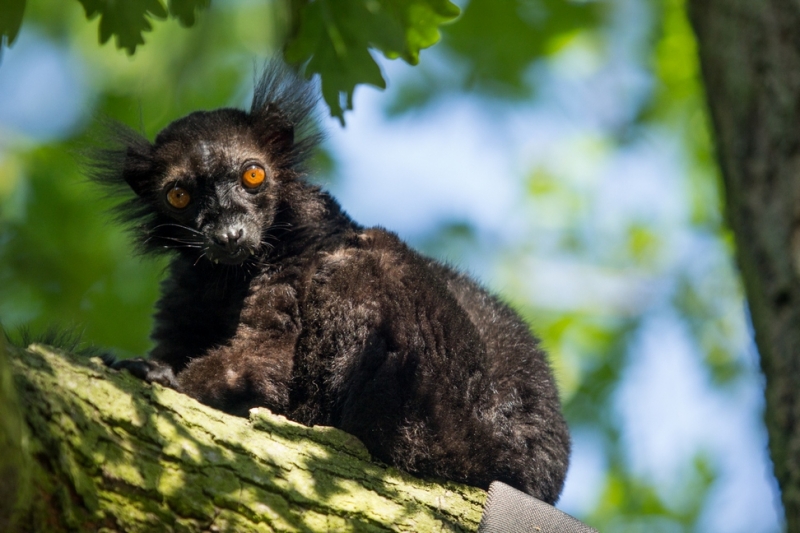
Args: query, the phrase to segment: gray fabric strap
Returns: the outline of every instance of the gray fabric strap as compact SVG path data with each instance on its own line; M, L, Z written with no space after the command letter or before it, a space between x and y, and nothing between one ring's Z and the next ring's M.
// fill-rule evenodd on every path
M487 500L479 527L478 533L598 533L596 530L550 505L530 496L503 483L496 481L490 485Z

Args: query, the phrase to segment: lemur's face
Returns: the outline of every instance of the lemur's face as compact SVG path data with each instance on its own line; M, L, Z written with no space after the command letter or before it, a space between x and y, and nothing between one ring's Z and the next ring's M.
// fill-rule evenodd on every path
M142 251L150 253L164 251L177 253L197 264L243 265L251 259L261 263L291 228L290 198L303 174L303 164L319 140L311 125L317 100L316 89L277 61L267 65L255 89L250 110L224 109L196 112L175 121L161 131L153 143L124 126L111 124L110 138L117 146L97 151L92 161L91 178L128 199L116 207L120 218L130 223Z
M147 245L173 249L187 256L228 265L240 265L253 256L261 255L269 250L268 233L275 219L280 193L280 172L270 151L276 149L277 143L260 135L250 116L238 110L225 109L211 112L198 112L173 122L158 135L144 161L134 161L126 166L126 180L136 193L152 207L154 215L147 225Z

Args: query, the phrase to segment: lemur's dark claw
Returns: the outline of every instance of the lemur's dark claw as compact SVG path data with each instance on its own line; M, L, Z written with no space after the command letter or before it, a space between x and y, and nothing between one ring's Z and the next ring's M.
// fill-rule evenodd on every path
M165 364L141 358L126 359L116 360L112 357L107 358L103 356L103 360L106 365L115 370L126 370L134 376L149 383L157 383L180 391L180 387L171 367Z

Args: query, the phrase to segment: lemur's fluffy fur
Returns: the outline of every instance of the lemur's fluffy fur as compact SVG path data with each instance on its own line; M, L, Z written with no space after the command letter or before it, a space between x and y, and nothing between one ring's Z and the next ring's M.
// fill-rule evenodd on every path
M551 372L541 347L517 314L469 278L412 250L393 233L381 228L365 228L352 221L331 196L304 181L302 165L318 139L306 127L316 101L316 90L284 67L272 63L258 83L250 111L227 109L195 112L168 125L151 143L128 129L118 127L119 148L108 150L96 162L95 178L106 185L125 189L130 197L120 208L145 253L171 253L172 261L157 308L153 340L157 343L148 358L113 362L146 380L166 384L220 410L242 415L261 405L302 423L332 425L358 436L375 457L413 473L459 481L485 488L494 480L501 480L551 504L561 493L571 444Z

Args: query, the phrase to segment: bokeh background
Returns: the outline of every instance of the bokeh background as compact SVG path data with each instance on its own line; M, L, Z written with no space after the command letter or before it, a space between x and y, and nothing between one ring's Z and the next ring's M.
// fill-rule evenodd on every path
M359 87L344 129L320 105L320 126L328 135L311 177L334 193L349 213L362 224L387 226L423 251L469 271L522 312L550 353L576 446L560 507L604 532L780 532L782 525L777 486L772 475L762 418L764 385L734 258L734 243L724 223L724 198L715 164L694 42L681 0L606 0L595 2L552 0L462 0L462 19L444 29L441 43L423 52L419 66L381 59L388 90ZM86 341L131 356L147 352L152 310L165 262L132 256L127 234L105 213L113 203L87 183L80 162L85 147L102 143L99 124L106 116L143 131L150 138L172 120L194 110L248 104L256 71L285 35L286 13L280 2L260 0L215 1L190 30L173 21L157 21L133 57L98 41L98 20L88 22L79 2L29 0L19 39L0 57L0 321L9 332L25 326L40 332L53 323L78 328Z

